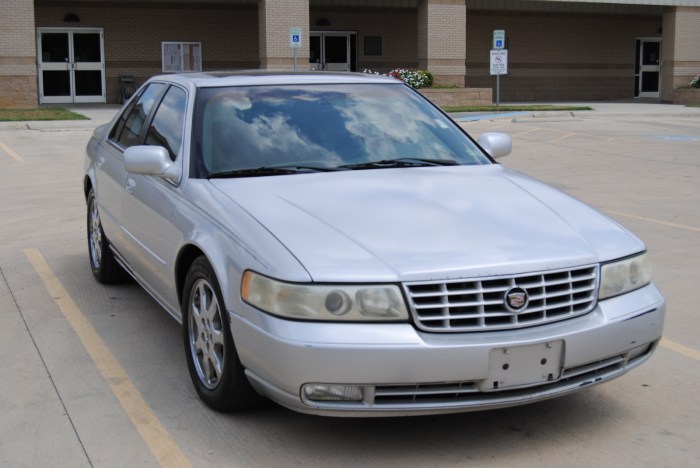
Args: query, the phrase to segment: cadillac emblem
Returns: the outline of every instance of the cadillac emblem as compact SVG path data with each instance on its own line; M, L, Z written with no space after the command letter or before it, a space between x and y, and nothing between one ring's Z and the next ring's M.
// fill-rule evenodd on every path
M521 312L528 306L529 300L528 294L526 290L522 288L516 287L507 291L504 298L504 303L506 307L510 312L517 313Z

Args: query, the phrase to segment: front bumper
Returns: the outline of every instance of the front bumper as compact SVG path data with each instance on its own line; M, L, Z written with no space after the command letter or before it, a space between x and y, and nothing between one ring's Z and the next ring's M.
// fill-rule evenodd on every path
M258 312L254 323L234 313L229 313L235 342L249 380L259 393L291 409L306 413L339 416L397 416L468 411L517 405L559 396L618 377L649 358L661 336L665 312L665 300L653 284L633 292L600 302L592 312L580 317L555 323L516 330L476 333L425 333L417 331L411 324L358 324L298 322L280 319ZM554 343L558 351L557 371L539 382L525 381L504 389L493 386L490 381L499 370L494 370L494 352L530 353L526 349L539 349ZM312 383L361 386L363 394L362 401L310 401L302 396L302 386Z

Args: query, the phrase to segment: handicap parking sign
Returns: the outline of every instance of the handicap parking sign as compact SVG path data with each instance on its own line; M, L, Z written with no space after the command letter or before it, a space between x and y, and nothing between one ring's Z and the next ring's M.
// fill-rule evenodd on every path
M295 48L300 48L302 45L302 33L301 28L290 28L290 47Z
M500 50L505 49L505 30L494 30L493 33L493 49L495 49Z

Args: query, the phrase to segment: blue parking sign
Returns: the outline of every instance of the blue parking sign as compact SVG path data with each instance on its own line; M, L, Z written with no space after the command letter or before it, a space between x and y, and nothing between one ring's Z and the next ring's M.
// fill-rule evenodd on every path
M493 33L493 49L505 49L505 39L506 37L505 30L494 30Z
M300 48L302 44L302 29L300 28L290 28L290 47L295 48Z

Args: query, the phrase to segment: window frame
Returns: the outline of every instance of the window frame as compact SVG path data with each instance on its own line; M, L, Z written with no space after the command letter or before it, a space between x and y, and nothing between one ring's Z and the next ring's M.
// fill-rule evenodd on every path
M159 107L162 100L165 94L170 87L170 83L158 81L153 81L147 83L134 97L120 115L116 123L109 134L108 140L123 152L129 147L143 144L147 131L150 127L155 112ZM124 131L129 118L137 105L140 99L145 93L148 88L154 84L163 86L162 91L155 97L153 107L146 116L142 124L141 130L134 145L126 146L121 142L121 136ZM146 128L146 132L142 131Z
M152 114L148 120L148 124L141 140L140 144L151 146L146 143L146 141L153 125L156 116L167 94L174 88L183 92L184 96L184 101L185 107L180 128L180 133L181 137L180 146L177 153L171 153L169 148L166 148L170 153L172 161L175 162L179 159L185 146L186 128L189 99L188 91L184 87L171 83L170 83L160 97L158 103L154 107Z
M163 41L161 44L161 64L163 73L202 72L202 42L184 41ZM194 47L192 50L192 55L194 63L192 63L190 68L184 68L185 61L184 59L185 55L184 50L185 46ZM166 62L166 57L174 57L172 47L177 47L178 52L178 68L174 68L175 64L171 60ZM170 66L166 67L166 63L170 63ZM195 49L198 49L198 53L195 53ZM169 52L166 56L166 49Z

